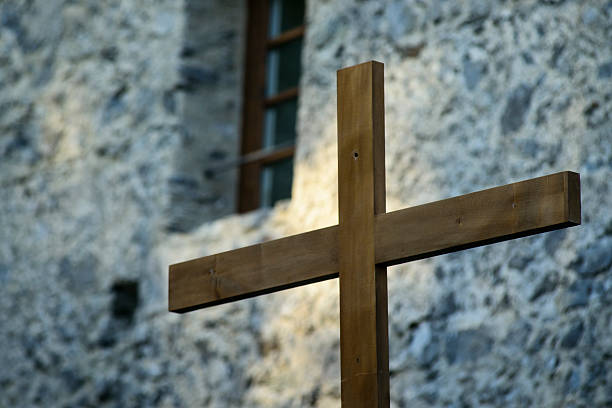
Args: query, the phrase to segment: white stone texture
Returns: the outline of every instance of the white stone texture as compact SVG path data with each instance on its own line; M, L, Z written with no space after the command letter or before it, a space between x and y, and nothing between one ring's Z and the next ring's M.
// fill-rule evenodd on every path
M388 211L563 170L581 172L583 226L389 268L389 327L392 407L439 407L610 406L612 402L612 257L612 3L605 1L389 1L309 0L293 198L271 209L195 223L228 212L203 199L205 218L198 219L191 204L176 200L176 187L192 186L188 172L199 155L186 156L186 151L225 149L231 158L239 125L241 42L245 13L237 2L203 1L202 25L234 32L234 40L211 40L203 58L219 82L209 83L213 97L203 109L205 119L222 112L218 122L206 124L206 142L189 142L186 91L181 88L181 67L192 58L183 56L189 16L182 1L1 1L0 5L0 307L6 317L0 325L0 406L338 407L340 395L338 299L336 280L182 315L167 313L167 264L337 223L336 69L374 58L385 63L387 193ZM220 196L216 186L196 177L197 194ZM184 212L193 225L172 228L176 212ZM224 55L235 60L221 73L217 64ZM135 282L139 296L129 295ZM234 189L229 175L224 186Z

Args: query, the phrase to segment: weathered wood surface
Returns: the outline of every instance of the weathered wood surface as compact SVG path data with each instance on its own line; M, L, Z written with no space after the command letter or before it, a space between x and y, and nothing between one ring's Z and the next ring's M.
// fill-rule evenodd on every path
M563 172L464 195L423 205L408 208L378 216L376 224L376 263L391 265L534 234L580 224L580 187L579 174L571 172Z
M342 406L358 408L389 407L389 402L387 281L386 267L375 265L375 215L385 213L384 132L384 89L383 64L376 62L369 62L338 71L338 196L339 202L338 257L340 296L340 323L341 391Z
M302 285L338 276L337 243L337 227L334 226L246 247L171 265L169 273L169 311L184 312Z
M375 257L377 264L390 265L562 228L580 225L580 188L579 173L562 172L461 196L379 215L375 219ZM169 274L169 311L183 312L338 277L338 226L334 226L172 265Z

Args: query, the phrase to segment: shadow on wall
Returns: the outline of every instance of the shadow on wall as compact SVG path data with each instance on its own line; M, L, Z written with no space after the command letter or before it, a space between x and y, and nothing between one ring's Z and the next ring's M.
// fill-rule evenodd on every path
M242 90L242 82L245 15L244 1L231 0L210 2L190 1L185 2L185 16L184 43L181 52L180 80L175 90L165 96L166 108L178 112L182 120L181 146L174 159L174 173L168 181L171 203L168 212L167 230L173 232L189 232L204 222L233 214L236 208L237 168L232 167L213 173L207 170L217 165L235 160L240 152L240 134Z

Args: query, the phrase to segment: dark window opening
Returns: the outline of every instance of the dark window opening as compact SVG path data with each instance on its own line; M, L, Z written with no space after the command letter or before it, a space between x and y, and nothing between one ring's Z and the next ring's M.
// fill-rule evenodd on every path
M247 32L247 48L245 72L245 93L243 115L243 124L238 208L239 212L245 212L264 206L271 206L279 200L290 198L293 175L293 160L295 148L297 111L301 70L302 41L304 33L304 14L305 6L303 0L248 0L249 12Z
M113 294L112 305L112 316L117 319L123 319L131 321L133 318L139 303L139 289L137 281L119 281L114 283L111 289Z

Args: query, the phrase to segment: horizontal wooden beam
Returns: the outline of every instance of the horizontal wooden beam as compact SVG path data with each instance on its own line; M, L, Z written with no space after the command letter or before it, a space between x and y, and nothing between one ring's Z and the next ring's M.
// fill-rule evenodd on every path
M375 258L377 264L391 265L548 231L581 224L579 173L562 172L397 211L378 215L375 220ZM184 312L294 287L317 281L338 277L338 225L172 265L169 272L169 311Z
M334 226L271 241L171 265L169 272L169 310L175 312L183 312L224 303L281 290L331 278L338 277L337 238L337 226Z
M580 185L579 174L571 172L563 172L476 192L448 199L396 211L379 216L375 225L376 245L376 262L387 266L452 252L577 225L581 223L580 212Z

